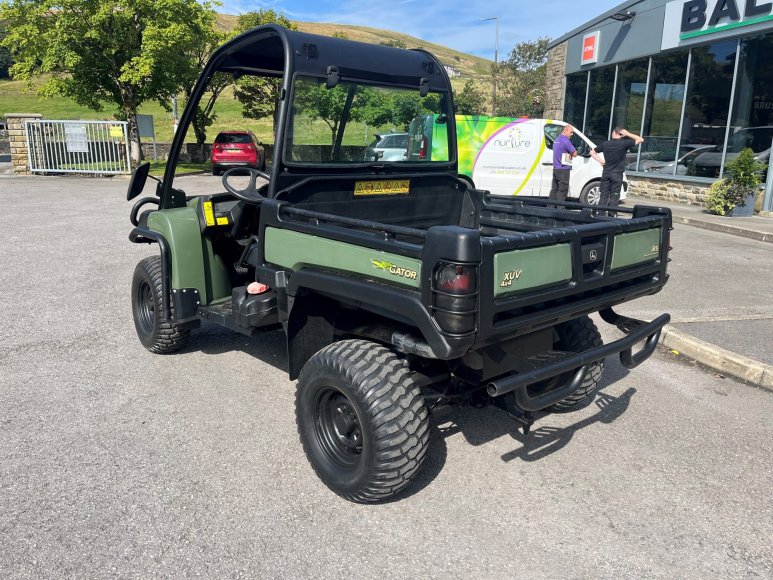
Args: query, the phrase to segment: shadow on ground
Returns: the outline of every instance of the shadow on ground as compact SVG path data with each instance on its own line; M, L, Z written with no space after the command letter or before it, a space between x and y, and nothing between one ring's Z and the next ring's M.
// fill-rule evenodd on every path
M527 462L538 461L564 448L579 431L597 423L610 424L625 413L636 390L632 388L617 397L604 393L603 389L623 379L629 373L616 358L608 358L598 394L595 399L584 406L583 419L564 427L550 426L552 413L542 412L535 414L536 422L528 436L523 435L517 422L501 410L492 406L480 408L465 406L445 406L434 409L430 414L430 440L424 465L406 491L395 497L394 502L419 493L436 479L444 467L447 456L446 438L460 433L471 446L484 445L506 435L519 443L517 448L502 455L502 461L508 462L518 459ZM279 327L260 330L250 338L224 329L217 325L204 321L200 329L193 332L183 352L201 352L210 356L239 350L283 371L287 372L286 342L283 330ZM594 407L596 412L587 417L588 407Z
M503 436L510 436L521 444L518 448L503 455L501 460L508 462L518 458L524 461L536 461L565 447L577 432L596 423L610 424L622 415L629 406L632 397L636 391L632 388L617 397L604 393L603 389L623 379L629 371L620 365L617 359L609 358L606 363L605 371L601 381L599 393L594 400L586 404L583 409L594 407L597 412L571 425L563 427L554 427L549 425L553 413L547 412L536 413L534 426L528 436L524 436L518 423L503 411L494 407L487 407L478 409L467 407L448 407L436 413L434 418L438 423L438 433L444 438L459 433L463 435L468 443L474 446L484 445Z

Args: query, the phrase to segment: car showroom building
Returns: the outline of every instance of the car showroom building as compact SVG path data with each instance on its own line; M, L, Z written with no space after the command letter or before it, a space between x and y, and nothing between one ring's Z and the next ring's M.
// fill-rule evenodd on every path
M627 169L634 194L698 203L711 183L724 174L726 163L745 147L751 147L759 160L770 166L773 137L773 0L633 0L624 3L552 42L549 47L546 118L561 118L579 128L597 143L608 138L613 127L619 125L644 137L646 142L628 156ZM767 171L762 210L773 211L773 171Z

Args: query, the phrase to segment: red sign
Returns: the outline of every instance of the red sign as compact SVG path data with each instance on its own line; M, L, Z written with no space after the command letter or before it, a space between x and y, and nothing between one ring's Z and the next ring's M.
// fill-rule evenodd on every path
M590 64L597 62L599 41L600 39L600 30L592 33L588 34L583 37L581 61L581 65Z

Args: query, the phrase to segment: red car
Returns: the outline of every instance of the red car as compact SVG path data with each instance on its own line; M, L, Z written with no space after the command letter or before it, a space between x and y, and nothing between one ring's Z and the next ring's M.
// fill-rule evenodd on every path
M212 173L217 176L223 171L235 167L253 167L261 170L265 169L265 157L262 145L251 131L223 131L218 134L213 144L211 154Z

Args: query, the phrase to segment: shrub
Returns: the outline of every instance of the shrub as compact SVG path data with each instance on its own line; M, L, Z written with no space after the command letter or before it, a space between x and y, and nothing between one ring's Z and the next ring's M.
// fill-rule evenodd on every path
M719 179L712 184L709 188L706 196L704 200L704 205L710 213L723 216L733 209L737 204L730 194L731 187L729 181L725 179Z
M749 194L754 194L761 182L761 175L765 168L764 164L757 161L751 148L744 148L737 157L726 164L726 177L717 181L710 186L704 204L710 213L724 216L736 207L744 205Z

